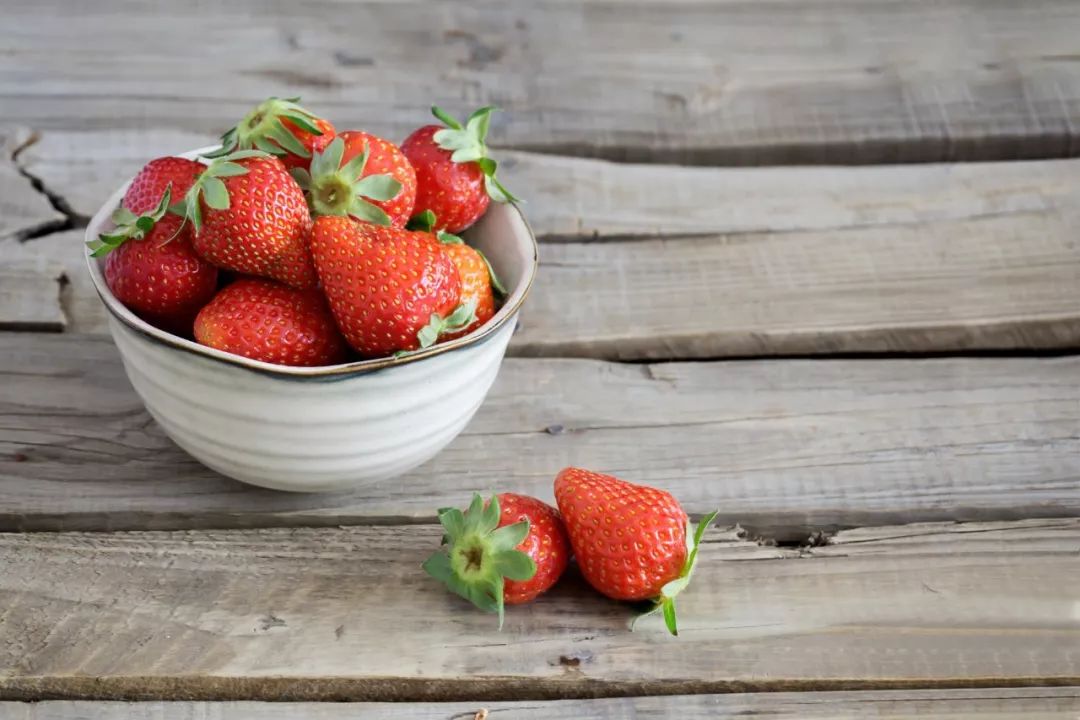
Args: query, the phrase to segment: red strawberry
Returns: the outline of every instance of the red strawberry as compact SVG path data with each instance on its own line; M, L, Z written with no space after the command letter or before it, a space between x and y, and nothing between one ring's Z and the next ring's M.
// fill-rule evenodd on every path
M314 287L317 280L307 247L311 219L303 192L279 160L260 151L245 150L214 160L189 190L184 200L185 214L195 228L194 247L201 255L219 267L241 273L268 277L299 288Z
M715 512L702 520L693 534L686 514L672 495L658 489L626 482L612 476L575 468L566 468L555 478L554 489L557 503L566 525L577 562L586 580L599 592L613 599L635 601L654 600L653 613L662 611L669 630L676 635L675 597L688 583L696 561L697 549L704 531L716 516Z
M491 198L501 203L518 200L496 178L497 163L488 156L485 140L493 107L485 107L473 113L464 125L437 106L431 111L446 126L430 125L415 130L400 147L415 169L417 182L415 213L431 210L440 220L435 229L456 233L469 227L483 215Z
M428 234L359 222L343 216L323 216L316 218L311 238L311 250L319 278L338 325L351 346L364 357L377 357L433 345L441 335L459 331L471 324L473 315L471 305L459 303L461 284L457 269L438 243Z
M150 213L157 207L166 189L171 186L171 195L173 199L182 198L201 173L205 170L206 166L201 163L183 158L166 156L150 161L134 178L125 194L121 204L137 216Z
M287 168L308 168L313 151L322 151L335 135L335 128L329 121L317 116L299 105L299 98L282 99L271 97L256 107L243 118L240 123L223 134L221 140L222 148L205 156L209 158L221 157L239 150L258 149L278 157Z
M412 211L416 192L416 178L413 169L397 146L379 137L359 131L345 131L332 141L323 152L314 154L309 173L303 170L293 170L293 175L309 195L312 209L316 215L350 215L359 220L376 224L404 227Z
M317 290L301 290L260 278L241 278L224 288L199 312L194 325L195 338L201 344L241 356L270 363L295 366L316 366L337 364L345 360L346 348L323 298Z
M135 313L152 323L177 334L190 335L192 321L196 313L213 295L216 289L218 270L198 256L191 245L190 232L181 217L166 213L171 197L171 190L167 185L156 206L150 213L138 217L127 208L121 207L114 212L113 219L117 227L112 234L103 234L91 246L95 257L106 255L104 273L107 285L119 301Z
M569 546L565 530L556 510L535 498L504 492L485 505L477 493L468 510L444 509L439 511L439 519L445 530L446 550L434 553L423 565L425 571L448 586L453 591L488 612L498 612L502 626L504 604L519 604L531 601L554 585L566 569L569 558Z

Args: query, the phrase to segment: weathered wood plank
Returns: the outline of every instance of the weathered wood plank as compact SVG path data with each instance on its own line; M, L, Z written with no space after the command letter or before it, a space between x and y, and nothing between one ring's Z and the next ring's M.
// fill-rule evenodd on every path
M0 131L0 240L11 238L19 239L62 223L66 217L53 208L45 195L35 190L29 178L20 173L12 157L18 149L30 141L31 135L26 129L3 127Z
M551 499L551 481L560 467L575 463L670 488L694 514L720 507L723 520L783 538L803 538L814 528L954 519L981 520L1080 514L1080 358L1012 359L943 359L912 361L790 361L628 365L579 360L508 359L487 401L465 433L435 460L400 481L341 495L296 495L249 489L213 474L173 446L147 414L125 379L115 350L107 337L0 335L0 529L166 528L286 525L332 525L432 518L434 508L463 502L473 490L512 489Z
M802 232L722 235L674 240L557 244L542 247L541 270L511 351L517 355L652 359L835 353L953 351L984 349L1068 348L1080 345L1080 249L1074 230L1080 223L1080 202L1038 210L1010 210L980 218Z
M871 717L887 720L918 718L925 720L1074 720L1080 705L1080 689L1073 687L1059 688L1006 688L979 690L927 690L665 696L588 700L475 703L320 703L51 701L32 704L0 702L0 715L7 720L471 720L484 709L491 720L504 716L518 720L654 720L676 718L684 720L719 720L752 716L764 720L859 719Z
M1069 0L1034 0L1021 4L953 0L937 3L781 0L777 2L566 3L555 0L518 5L499 3L302 2L276 5L272 14L255 0L199 4L197 13L164 1L115 0L76 5L60 0L9 0L5 5L5 53L0 60L0 99L10 120L38 127L177 127L219 133L263 96L297 93L345 127L358 124L399 139L424 118L432 101L456 109L492 102L510 110L512 120L498 120L494 136L504 144L566 153L683 163L852 163L1064 156L1080 152L1080 73L1074 60L1080 52L1080 8Z
M0 534L0 608L0 697L95 699L456 700L542 699L698 692L1080 684L1076 598L1080 595L1080 518L976 526L894 527L889 535L920 533L928 538L916 552L895 551L892 542L871 540L803 551L759 546L720 531L704 546L695 584L680 600L681 637L669 638L656 617L629 633L630 609L594 595L573 577L533 605L512 609L500 634L491 616L470 611L421 572L418 565L440 542L437 526L162 533Z
M60 304L61 281L63 277L63 270L57 266L48 262L44 256L15 262L9 257L0 261L0 330L45 331L61 331L65 328L66 320ZM16 240L0 242L0 251L18 244Z
M84 229L57 232L23 242L12 240L0 241L0 296L13 296L11 307L6 307L0 299L0 318L13 313L15 307L27 307L29 311L51 318L46 329L82 333L107 333L106 310L98 297L86 267L84 251ZM12 277L22 284L4 288L4 277ZM29 288L25 286L29 283L36 283Z
M1038 211L1064 203L1080 191L1080 161L1016 162L981 164L942 164L836 168L710 168L628 164L550 155L501 151L501 175L527 203L524 209L534 230L541 240L642 237L833 230L901 224L910 225L977 218L1009 212ZM47 131L19 154L18 164L66 202L76 214L89 218L112 192L151 158L213 144L212 135L164 129L116 129L92 131Z

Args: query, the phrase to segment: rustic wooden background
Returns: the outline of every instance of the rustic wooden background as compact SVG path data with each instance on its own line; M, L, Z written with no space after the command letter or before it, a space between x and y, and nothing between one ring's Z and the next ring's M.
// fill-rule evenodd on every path
M471 718L483 705L494 718L1073 718L1080 716L1080 355L1080 167L1080 81L1080 4L1072 0L542 0L535 2L344 0L271 1L5 0L0 34L0 718L18 720L341 720L356 718ZM213 474L176 448L146 414L124 375L84 268L81 230L107 194L151 157L205 145L260 98L294 93L343 128L362 127L400 140L436 102L458 113L489 102L504 108L491 129L511 185L541 240L542 271L497 384L474 422L446 452L399 483L340 495L297 496L250 489ZM437 541L433 508L462 502L473 489L526 491L549 499L555 471L575 463L671 488L695 515L720 506L721 520L682 608L684 636L673 641L655 625L627 634L628 610L587 593L577 578L508 617L505 632L432 587L416 568Z

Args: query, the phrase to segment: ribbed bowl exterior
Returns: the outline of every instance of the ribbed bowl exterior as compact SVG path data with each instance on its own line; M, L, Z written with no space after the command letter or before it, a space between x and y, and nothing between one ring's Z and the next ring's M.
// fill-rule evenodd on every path
M174 441L202 463L230 477L259 486L288 491L332 491L359 487L401 475L433 457L460 433L481 404L496 376L515 324L511 321L483 342L413 363L355 375L324 378L280 377L230 365L160 344L110 317L110 329L131 383L151 414Z

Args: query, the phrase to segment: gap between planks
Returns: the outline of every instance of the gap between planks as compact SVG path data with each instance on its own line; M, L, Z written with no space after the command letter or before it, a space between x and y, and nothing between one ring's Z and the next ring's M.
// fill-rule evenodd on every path
M595 700L501 703L416 704L361 703L307 704L278 703L118 702L56 701L31 704L0 703L0 716L7 720L298 720L474 720L485 709L489 720L508 718L515 720L654 720L665 719L696 720L752 717L761 720L857 720L872 716L881 720L1074 720L1080 708L1080 687L1022 689L875 691L849 692L744 694L647 697Z

